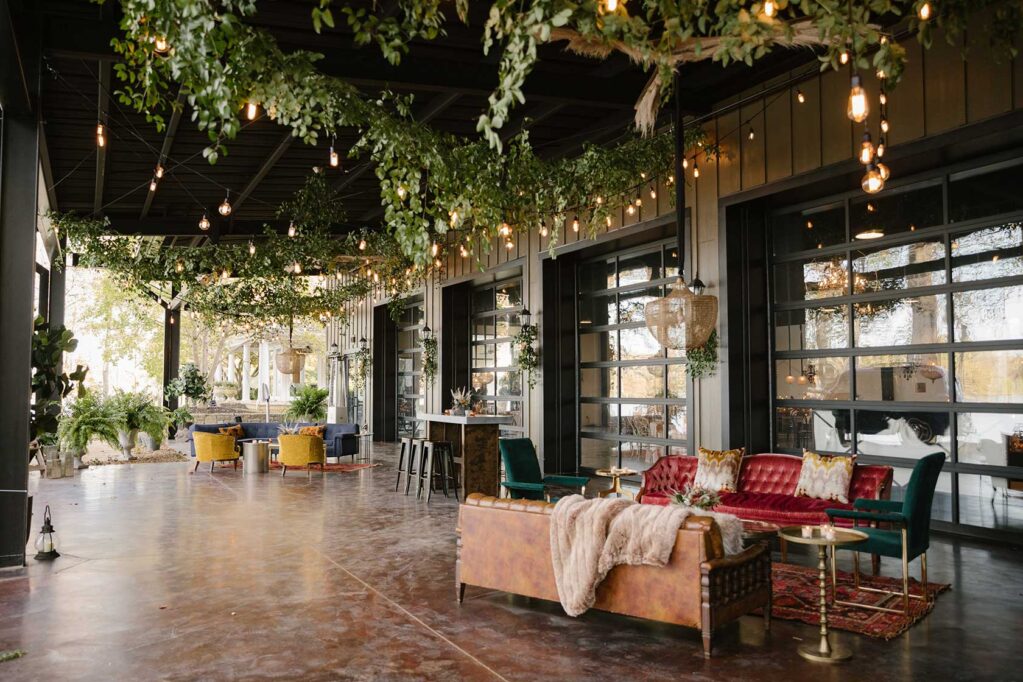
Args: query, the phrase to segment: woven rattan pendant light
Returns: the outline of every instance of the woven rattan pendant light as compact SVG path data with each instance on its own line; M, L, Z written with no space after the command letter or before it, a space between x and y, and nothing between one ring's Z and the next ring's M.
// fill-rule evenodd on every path
M655 339L665 348L684 351L701 347L705 344L716 326L718 310L718 297L703 294L703 283L695 278L693 290L685 283L685 180L683 162L685 150L678 80L676 75L675 92L675 193L678 264L679 279L670 286L670 292L664 297L646 304L645 309L646 326Z

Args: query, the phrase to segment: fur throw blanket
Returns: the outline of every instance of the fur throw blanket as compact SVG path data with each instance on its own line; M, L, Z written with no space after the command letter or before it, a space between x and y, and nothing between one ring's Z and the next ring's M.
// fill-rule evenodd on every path
M579 616L594 605L597 588L610 570L619 564L663 566L667 564L675 544L677 532L689 514L712 516L721 528L724 549L727 554L742 552L742 528L740 519L730 515L705 512L677 505L660 506L644 505L622 498L604 498L586 499L578 494L559 499L552 515L550 527L551 552L557 589L562 606L569 616Z

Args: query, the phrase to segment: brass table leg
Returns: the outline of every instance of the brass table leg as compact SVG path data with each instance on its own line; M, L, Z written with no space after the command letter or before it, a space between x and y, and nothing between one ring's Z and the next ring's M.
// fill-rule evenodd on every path
M612 488L598 492L598 497L606 497L615 494L621 497L625 497L626 496L631 497L633 496L622 488L620 482L620 476L614 475L612 478Z
M836 646L832 646L829 640L829 633L827 625L827 545L820 544L818 548L818 561L820 592L820 639L818 645L804 645L799 648L800 655L809 660L820 662L835 662L845 660L851 657L852 653L847 649Z

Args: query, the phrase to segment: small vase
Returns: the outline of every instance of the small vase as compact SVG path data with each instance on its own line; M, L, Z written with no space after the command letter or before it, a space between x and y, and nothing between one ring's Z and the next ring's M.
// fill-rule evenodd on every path
M453 406L451 409L451 414L454 416L463 416L465 413L465 408L458 406Z

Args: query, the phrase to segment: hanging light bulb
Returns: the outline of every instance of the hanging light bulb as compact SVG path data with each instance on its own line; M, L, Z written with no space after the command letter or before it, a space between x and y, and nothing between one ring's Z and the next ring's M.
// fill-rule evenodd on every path
M684 169L688 169L689 163L687 158L683 158L682 163L682 168ZM673 181L673 176L671 176Z
M439 269L442 265L442 264L439 258L438 258L434 260L434 266Z
M870 164L874 157L875 152L875 148L872 142L871 136L869 132L864 132L858 157L861 164L866 165Z
M674 175L668 175L668 176L666 180L666 184L670 186L674 183ZM684 162L683 164L683 168L685 168L686 164Z
M880 122L880 129L883 134L889 132L889 124L888 119L882 118Z
M206 213L204 212L198 223L198 226L201 230L206 231L210 228L210 222L208 218Z
M184 261L178 258L175 263L175 273L181 273L184 271L185 267Z
M436 241L431 246L431 256L436 257L438 256L439 252L439 245Z
M154 51L159 54L165 54L170 50L168 41L163 36L157 36L154 40Z
M619 0L602 0L603 9L605 13L613 13L617 11L619 7Z
M882 106L887 104L887 97L886 93L882 92L879 97L879 102Z
M796 381L793 375L790 374L786 376L785 380L787 384L792 384Z
M373 272L373 277L374 283L379 283L379 275L377 272Z
M875 165L872 163L867 166L867 171L861 181L861 186L864 191L869 194L875 194L881 191L884 187L884 181L880 173Z
M636 207L638 207L642 206L642 197L640 193L637 193L637 198L636 196L635 203Z
M604 200L602 196L599 195L595 197L595 202L597 206L599 206L603 205Z
M468 256L468 252L464 245L460 245L459 248L460 257L465 258Z
M105 127L103 123L97 123L96 129L96 133L97 145L102 148L106 146L106 142Z
M505 243L505 248L510 251L514 249L515 245L514 241L510 238L508 238Z
M170 325L174 325L175 323L175 316L172 314L170 314L168 320L168 321Z
M694 179L698 179L700 175L698 164L694 161L693 168L693 175Z
M367 243L365 239L364 238L359 241L358 248L361 251L365 251L367 247Z
M631 216L634 215L636 210L634 205L631 201L627 206L626 210L627 214Z
M155 192L157 188L157 181L155 177L151 179L149 186L149 191L151 192Z
M877 146L876 153L877 157L879 158L883 157L886 150L885 138L881 137Z
M511 229L507 222L503 222L499 228L499 235L503 237L509 236L511 232Z
M932 8L929 2L925 2L920 5L917 12L918 16L921 21L927 21L931 18L932 12Z
M842 65L848 64L850 58L848 51L843 51L839 56L839 60Z
M288 238L294 238L297 234L297 229L293 221L291 221L288 228L287 233Z
M571 224L573 232L578 233L580 228L580 224L579 217L576 215L573 219Z
M248 101L246 105L246 115L247 119L251 121L256 119L257 115L258 117L259 108L258 104L253 101Z
M452 227L456 226L459 220L459 215L457 210L453 208L453 210L449 212L449 225Z
M548 236L549 232L546 222L543 220L541 220L539 232L540 236L545 238Z
M798 103L802 104L805 103L806 99L805 94L800 90L802 89L797 89L796 94L796 98Z
M397 194L400 200L404 200L407 194L407 191L403 184L397 187Z
M339 155L331 144L329 151L329 165L334 168L339 167Z
M753 128L751 127L748 132L748 139L752 142L755 138L755 132Z
M651 200L655 200L657 198L657 194L656 189L653 184L651 185L649 193Z
M232 207L229 201L229 195L228 193L222 203L218 207L218 211L221 215L225 217L229 216L232 212Z
M605 223L608 229L612 227L612 220L611 216L606 216L605 219Z
M256 251L256 247L254 243L250 240L248 243L248 252L250 256L255 255Z
M162 165L158 164L155 170L155 174L156 178L161 179L163 178L165 171Z
M847 110L847 115L850 120L861 124L867 117L869 113L869 105L867 100L866 93L862 87L859 75L855 73L851 80L851 87L848 99Z
M776 6L774 0L765 0L763 7L763 12L765 16L769 18L773 18L776 13Z
M876 164L879 173L883 181L887 181L890 176L890 170L888 166L882 162L878 161Z

